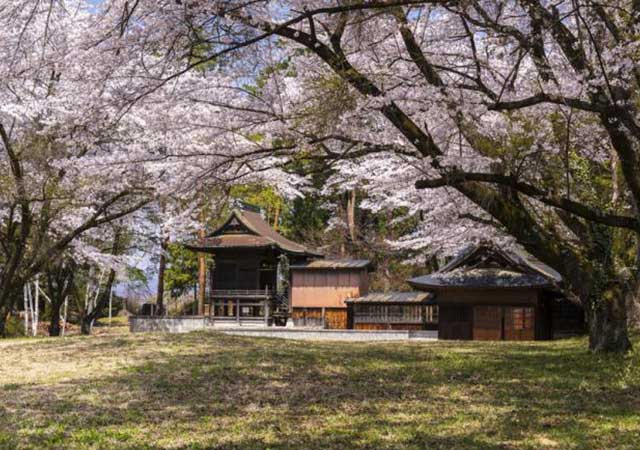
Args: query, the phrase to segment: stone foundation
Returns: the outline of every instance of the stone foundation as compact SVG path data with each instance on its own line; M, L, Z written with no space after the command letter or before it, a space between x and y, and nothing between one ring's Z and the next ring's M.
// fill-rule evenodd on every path
M131 332L155 332L178 333L205 330L214 330L233 335L261 337L274 337L287 339L310 340L372 341L395 341L412 339L437 340L437 331L382 330L378 331L370 330L331 330L301 327L266 327L262 321L241 322L239 327L237 322L224 322L201 316L163 317L130 316L129 323Z

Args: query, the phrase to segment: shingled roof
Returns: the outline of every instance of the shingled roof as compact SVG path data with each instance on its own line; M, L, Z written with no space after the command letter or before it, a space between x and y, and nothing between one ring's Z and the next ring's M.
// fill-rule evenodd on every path
M443 288L514 288L523 287L544 288L551 287L560 283L562 279L559 273L526 253L515 250L504 250L488 244L468 247L436 273L409 279L408 282L412 287L425 290Z
M321 259L317 260L314 260L298 264L292 264L289 269L306 270L321 270L325 269L330 270L340 270L371 269L371 263L369 260L357 259Z
M292 241L279 234L263 219L260 213L242 209L234 209L229 218L223 225L203 239L199 239L184 245L188 248L197 251L212 251L218 249L245 248L260 248L275 247L286 253L297 255L302 255L322 257L320 253L311 250L305 246Z
M371 293L361 297L352 298L344 300L347 303L376 303L382 304L405 303L426 303L434 297L433 293L425 292L387 292L385 293Z

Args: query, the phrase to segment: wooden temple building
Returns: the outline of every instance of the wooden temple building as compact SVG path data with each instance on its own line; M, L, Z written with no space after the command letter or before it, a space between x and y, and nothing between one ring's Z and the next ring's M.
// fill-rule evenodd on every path
M542 340L585 332L582 307L566 299L557 288L563 280L557 272L529 255L513 251L505 251L490 245L480 245L467 248L436 273L407 280L412 287L433 294L432 302L438 307L438 335L439 339L478 340Z
M322 258L322 255L284 237L271 228L257 209L250 209L246 207L234 209L224 224L212 233L197 241L185 245L190 250L213 255L213 263L207 272L206 301L198 314L207 315L214 319L238 324L256 322L271 324L285 320L289 314L289 307L285 283L278 279L282 274L286 265L303 263L312 258Z
M373 269L368 260L324 259L322 254L282 236L264 220L258 209L236 208L220 228L203 238L185 245L191 250L212 255L213 262L208 269L204 304L197 313L213 320L233 324L289 325L338 329L373 330L438 330L439 339L482 340L528 340L547 339L584 332L583 310L565 298L558 289L562 279L556 271L527 255L483 245L467 248L437 272L407 280L417 292L369 293L369 275Z
M185 245L190 250L211 255L214 261L207 273L205 300L197 314L207 316L216 321L239 325L254 323L283 326L290 317L294 325L341 329L348 328L346 300L368 294L368 275L372 268L368 260L324 259L322 254L290 240L277 233L263 218L259 210L245 205L235 209L221 227L203 238Z

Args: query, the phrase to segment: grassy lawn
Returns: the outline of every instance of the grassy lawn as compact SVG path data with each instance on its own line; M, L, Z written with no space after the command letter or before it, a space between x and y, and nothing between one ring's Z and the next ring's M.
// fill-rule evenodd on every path
M275 339L235 337L205 332L182 335L139 334L131 335L122 330L87 337L0 340L0 449L118 449L289 448L293 449L498 448L503 449L640 448L640 351L626 358L594 357L587 353L584 339L544 343L476 343L440 342L376 344L284 341Z

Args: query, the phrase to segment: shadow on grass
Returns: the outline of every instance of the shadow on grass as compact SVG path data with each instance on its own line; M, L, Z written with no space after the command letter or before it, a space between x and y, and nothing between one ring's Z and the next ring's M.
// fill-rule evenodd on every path
M184 335L151 335L147 338L122 337L80 344L101 352L121 352L139 344L151 346L136 363L115 371L48 385L20 385L18 381L0 391L0 448L105 448L158 448L187 449L210 448L363 448L635 448L640 431L640 387L638 357L596 357L587 353L581 340L546 343L460 343L456 342L373 344L301 342L200 333Z

